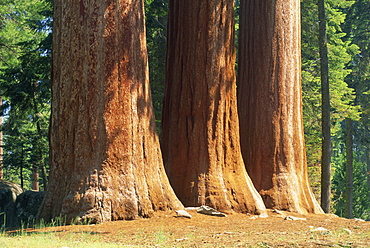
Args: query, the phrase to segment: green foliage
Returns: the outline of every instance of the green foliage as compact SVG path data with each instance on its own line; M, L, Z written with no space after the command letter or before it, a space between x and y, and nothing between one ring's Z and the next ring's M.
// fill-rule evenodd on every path
M346 116L355 119L359 119L360 112L358 106L354 106L354 102L355 94L353 89L349 87L345 80L346 76L352 72L348 66L354 55L358 54L358 46L348 41L342 39L346 34L342 31L341 26L345 19L345 15L342 11L342 9L350 6L354 1L333 0L327 2L328 28L329 73L331 101L332 109L332 118L334 123L343 120ZM302 70L305 110L308 110L305 115L306 119L313 117L318 120L320 114L317 108L320 104L320 78L318 47L318 26L316 1L303 1L302 6ZM313 113L317 113L315 117Z
M368 0L347 1L341 0L327 0L326 5L328 20L329 78L330 83L333 150L332 162L333 166L333 188L334 192L333 199L336 213L343 216L345 212L345 199L343 194L346 190L346 174L345 167L346 163L344 131L345 127L343 119L350 118L355 121L353 142L354 162L354 207L353 212L356 217L368 218L370 197L370 176L366 173L370 170L369 147L370 140L369 131L368 112L370 99L366 93L369 89L369 59L370 21L369 17L370 5ZM318 55L317 29L318 29L316 1L302 1L302 71L305 131L310 177L313 187L316 188L321 176L317 169L320 162L321 152L321 116L320 107L321 103L320 94L320 75Z
M370 0L357 0L350 8L346 10L347 17L343 27L347 34L344 38L346 41L350 41L358 46L360 53L352 57L351 70L351 74L347 76L346 80L348 84L356 90L356 104L362 108L362 112L361 119L357 119L354 123L353 149L354 155L354 207L353 211L356 217L370 219L370 145L370 123L369 119L370 115L369 109L370 97L368 93L370 89L370 20L369 16L370 10ZM340 204L342 199L339 194L334 200L338 200L339 204L336 208L337 213L341 213L342 209ZM338 190L342 190L343 186L338 178L337 187ZM338 174L342 171L338 169Z
M318 189L317 184L320 179L320 174L317 170L321 160L321 99L320 68L318 38L318 15L317 2L312 0L301 1L302 11L302 78L303 100L304 115L305 135L310 178L315 184L314 188ZM341 130L339 124L343 119L347 117L358 120L360 116L360 106L355 105L355 91L349 87L345 79L351 72L350 64L353 57L358 54L358 47L350 41L344 39L346 34L342 31L342 26L346 16L343 12L343 10L350 7L355 1L332 0L326 2L327 18L328 51L329 63L329 76L331 103L332 136ZM319 195L319 193L316 189L314 194Z
M354 148L353 179L354 177L353 186L353 216L364 219L370 219L370 212L369 185L367 180L368 176L367 166L365 157L366 155L355 143ZM334 150L333 163L335 172L333 178L333 201L335 213L340 216L346 217L346 198L345 193L348 186L346 182L346 168L345 147L343 135L335 142L337 143L335 147L338 147Z
M0 0L0 49L0 70L17 63L19 55L22 53L22 48L20 44L30 41L36 41L40 42L43 38L38 30L40 23L44 18L42 14L46 9L50 8L49 3L42 0Z
M23 184L24 181L29 182L31 168L47 166L48 146L47 138L50 107L50 61L51 41L50 26L51 7L50 3L42 0L17 0L13 1L2 1L8 4L0 9L1 17L0 42L5 43L0 48L0 54L4 60L0 62L0 88L3 101L2 111L4 116L4 123L2 129L4 137L4 151L3 164L5 172L5 179L20 183L26 189L30 188L29 183Z
M162 106L164 94L165 74L166 52L166 44L167 22L167 17L168 1L164 0L146 0L145 2L146 20L147 44L149 64L149 70L153 104L158 131L160 131L160 125L162 117Z

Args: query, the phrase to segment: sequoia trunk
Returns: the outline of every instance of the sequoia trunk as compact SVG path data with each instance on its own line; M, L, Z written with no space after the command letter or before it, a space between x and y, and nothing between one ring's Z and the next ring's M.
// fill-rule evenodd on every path
M240 37L239 44L238 102L240 122L240 134L243 157L249 174L256 188L261 195L267 207L303 213L321 213L322 211L311 191L308 180L302 114L301 84L300 71L301 66L300 45L300 0L243 0L241 4Z
M183 208L171 188L165 174L154 120L148 79L147 56L145 36L143 1L125 0L89 1L55 0L54 5L52 88L53 95L50 134L50 162L51 168L49 185L38 217L48 220L61 215L69 221L76 218L87 219L93 222L100 222L151 216L154 211Z
M171 184L182 203L187 206L197 206L205 204L223 211L228 211L262 213L265 209L262 200L253 186L249 177L246 172L240 149L239 132L236 99L234 29L233 0L217 0L193 1L171 0L168 31L166 87L162 127L162 149L166 171L169 177Z

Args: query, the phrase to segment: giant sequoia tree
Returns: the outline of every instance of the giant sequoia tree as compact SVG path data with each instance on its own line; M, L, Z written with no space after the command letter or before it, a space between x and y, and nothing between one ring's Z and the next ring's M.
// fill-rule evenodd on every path
M246 172L240 150L236 95L234 31L233 0L213 0L195 1L171 0L170 5L168 33L166 87L162 127L162 145L165 167L172 186L184 205L190 206L206 204L224 211L250 212L259 213L265 210L262 200L253 186L249 177Z
M249 174L256 188L261 195L267 207L299 212L304 213L310 212L321 213L321 209L314 197L308 184L302 117L301 83L300 72L300 0L243 0L241 6L239 52L238 105L239 109L241 141L243 156Z
M154 211L178 208L182 207L170 186L163 167L158 139L156 133L148 79L147 56L145 36L143 1L124 0L90 1L56 0L55 4L52 77L52 112L50 132L50 145L51 149L50 160L51 166L49 187L39 213L39 217L49 220L60 215L64 216L69 220L76 218L88 219L95 222L150 216Z

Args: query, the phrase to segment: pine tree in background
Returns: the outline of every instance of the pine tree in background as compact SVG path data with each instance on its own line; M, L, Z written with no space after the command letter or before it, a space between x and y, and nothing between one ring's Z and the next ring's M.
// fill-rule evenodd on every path
M318 27L318 14L317 1L308 0L302 2L302 66L303 98L305 133L310 180L317 198L320 199L321 157L321 117L320 108L321 104L319 56ZM347 117L354 119L359 119L360 108L354 105L354 101L355 97L353 89L349 87L345 80L346 76L351 72L347 65L358 52L358 47L349 41L342 39L346 35L342 30L341 25L345 20L345 16L342 10L349 8L353 2L343 1L337 1L325 2L327 13L328 59L330 84L331 106L331 136L335 137L337 133L341 131L341 122ZM333 143L333 155L336 151L336 143ZM333 167L336 168L336 161L332 161Z
M4 102L2 110L5 114L3 130L4 134L4 159L5 179L18 182L27 189L31 188L35 190L39 190L39 168L42 172L43 187L46 187L47 175L46 168L48 164L48 146L47 139L50 103L50 59L51 42L50 26L51 6L50 2L39 0L21 0L14 2L7 2L0 10L2 17L1 21L0 38L1 43L0 50L1 57L0 66L0 90ZM32 186L24 183L28 176L29 170L32 170ZM15 144L21 145L17 148Z
M319 46L320 64L321 98L321 109L322 145L321 168L321 206L326 213L330 213L331 185L331 154L332 150L331 143L331 132L330 109L330 99L329 72L328 51L327 36L327 25L325 5L325 0L318 0L319 32Z
M370 219L370 164L369 149L370 139L369 120L370 114L369 107L370 97L369 93L370 87L370 20L369 16L370 8L370 2L366 0L357 0L350 8L345 9L346 19L342 26L346 34L343 40L356 44L359 48L360 53L352 56L352 61L348 65L352 72L346 78L346 82L356 91L356 104L362 108L362 112L361 119L352 118L350 127L348 122L342 123L342 130L352 130L352 150L348 144L344 146L346 138L344 132L335 139L338 144L338 149L335 154L334 158L338 160L336 169L334 175L333 185L335 190L334 198L336 215L350 217L351 212L356 218ZM350 167L345 167L350 164L352 159L352 171ZM342 192L348 192L350 197ZM346 147L346 152L344 152L344 148L339 147ZM353 158L351 159L351 154L353 154Z
M145 3L147 40L148 54L149 70L153 104L157 127L159 134L161 130L162 108L163 98L164 94L165 76L166 48L167 22L168 0L146 0Z

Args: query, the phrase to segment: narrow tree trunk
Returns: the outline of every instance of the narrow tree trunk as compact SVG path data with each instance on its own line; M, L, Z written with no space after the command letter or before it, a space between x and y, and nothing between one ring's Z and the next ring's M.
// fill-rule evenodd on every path
M303 213L321 213L322 211L313 194L308 181L304 136L302 110L301 82L300 25L300 0L243 0L241 6L238 75L238 107L240 119L240 133L243 156L247 170L256 188L262 196L266 207L298 212Z
M353 122L351 119L347 118L345 119L346 127L346 186L347 184L346 191L346 212L347 218L353 218L352 210L353 208Z
M20 180L21 184L20 185L23 190L24 188L24 184L23 169L23 154L22 157L22 161L20 167ZM23 152L23 147L22 149L22 154Z
M162 145L165 167L173 188L184 205L189 206L209 205L222 211L230 211L260 213L265 211L264 205L246 172L240 150L239 132L236 99L234 29L233 0L212 0L196 1L170 0L167 52L166 88L162 126Z
M45 165L43 163L42 168L42 174L43 186L43 190L46 191L47 189L48 181L47 174L47 170Z
M1 113L0 116L0 179L4 179L3 161L3 130L2 132L3 124L3 117ZM2 97L0 97L0 109L2 106ZM1 90L0 92L1 94Z
M177 209L183 207L171 188L164 170L158 138L156 130L149 87L143 1L123 0L93 1L55 0L54 5L52 87L53 94L50 133L50 167L49 185L38 216L48 221L62 214L68 221L76 218L87 219L93 222L101 222L152 216L155 211Z
M32 165L32 170L31 168L32 174L31 178L32 184L32 190L37 191L39 191L39 174L38 169L39 169L38 165Z
M367 169L367 179L368 191L368 195L367 195L369 202L370 200L370 150L368 147L365 152L366 159Z
M321 206L326 214L330 212L331 186L331 151L330 110L329 76L328 59L327 36L326 25L325 0L318 0L319 24L319 47L320 57L321 79L322 103L322 155L321 196Z
M46 169L45 164L45 154L43 153L43 149L42 149L44 144L42 144L43 140L43 132L41 127L41 123L40 116L42 115L39 110L38 103L38 91L39 91L37 82L34 82L33 86L33 90L32 107L34 112L33 115L33 122L34 120L36 126L37 134L34 138L34 153L35 153L33 162L37 165L37 170L41 169L42 174L43 186L44 190L46 189L47 185ZM37 174L37 182L38 180L39 174ZM39 188L39 185L37 185L37 188Z
M38 121L38 112L35 112L33 117L36 123L37 134L34 138L32 143L33 147L33 153L34 153L32 161L33 165L32 166L32 190L39 191L39 170L43 165L43 156L41 146L41 130L40 125Z

